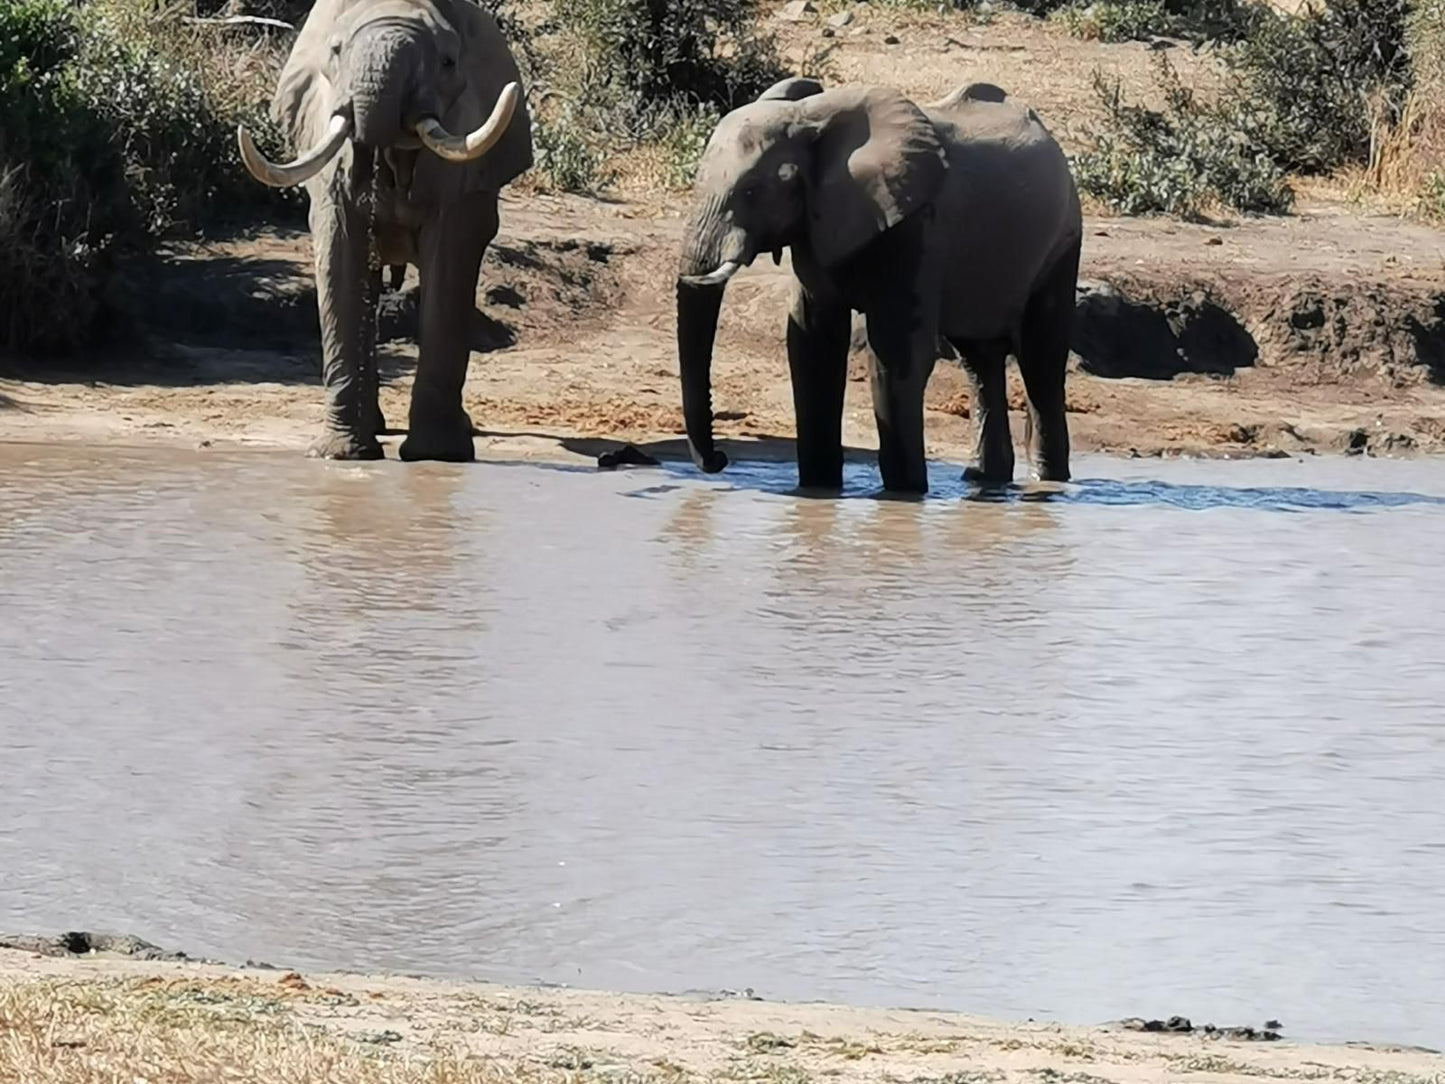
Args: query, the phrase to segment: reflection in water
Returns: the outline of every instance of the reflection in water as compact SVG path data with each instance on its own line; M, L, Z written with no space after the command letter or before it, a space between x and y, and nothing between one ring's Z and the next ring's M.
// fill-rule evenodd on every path
M1445 592L1433 554L1445 517L1430 463L1081 463L1083 483L976 494L941 464L929 501L878 501L872 467L851 463L844 500L791 497L791 464L741 464L712 479L682 468L609 474L516 467L314 463L286 456L0 448L0 925L4 929L120 928L224 958L473 974L643 989L754 987L770 996L934 1005L1079 1020L1182 1010L1223 1021L1284 1017L1293 1034L1431 1041L1445 1006L1440 719Z

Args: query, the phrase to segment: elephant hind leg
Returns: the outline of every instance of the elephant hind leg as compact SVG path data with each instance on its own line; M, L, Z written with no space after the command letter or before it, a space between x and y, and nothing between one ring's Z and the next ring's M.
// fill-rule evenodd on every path
M1009 426L1006 387L1006 365L1009 347L1002 339L985 341L956 339L950 341L959 354L973 386L972 408L976 440L975 463L964 471L966 480L998 484L1012 481L1014 467L1014 454Z
M1031 459L1038 478L1047 481L1068 481L1070 477L1068 432L1066 412L1065 383L1075 305L1079 250L1077 246L1060 260L1030 300L1025 310L1019 354L1019 361L1029 404L1027 431Z

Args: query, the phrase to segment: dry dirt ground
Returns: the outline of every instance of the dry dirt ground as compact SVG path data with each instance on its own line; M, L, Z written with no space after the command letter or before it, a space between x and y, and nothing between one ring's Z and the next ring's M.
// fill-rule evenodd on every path
M622 995L359 975L322 975L92 956L60 958L0 949L0 1079L38 1084L103 1081L155 1084L228 1080L294 1084L518 1081L753 1081L804 1084L813 1079L954 1084L1157 1084L1162 1081L1237 1084L1269 1080L1337 1081L1352 1084L1433 1084L1445 1077L1445 1056L1425 1050L1358 1044L1332 1047L1138 1030L1139 1021L1094 1027L999 1022L935 1011L871 1010L813 1004L783 1005L748 999Z
M1288 218L1189 223L1092 216L1087 220L1070 398L1074 447L1130 454L1281 455L1322 450L1399 454L1445 448L1445 233L1345 202L1325 189ZM479 285L475 349L466 395L482 455L566 457L630 440L664 456L683 454L672 313L673 271L686 201L634 192L599 201L518 191L505 196L502 235L489 253ZM58 367L52 362L0 361L0 439L39 440L230 442L301 448L321 419L314 295L305 234L269 233L174 252L134 269L130 288L140 296L150 344L141 352ZM993 80L1033 104L1066 144L1075 147L1098 113L1090 81L1095 67L1120 77L1138 96L1149 96L1150 45L1078 42L1049 24L1003 15L988 24L862 5L844 28L827 26L829 8L780 26L786 52L795 59L827 49L834 79L892 81L922 100L968 81ZM763 259L733 281L725 304L714 373L718 430L732 456L791 456L792 410L782 338L790 272ZM401 293L383 299L383 408L390 423L403 427L414 355L415 273ZM928 389L928 441L934 457L966 462L972 441L967 382L955 362L943 360ZM845 438L855 450L876 447L860 337L848 393ZM1180 44L1166 51L1189 82L1207 87L1214 61Z

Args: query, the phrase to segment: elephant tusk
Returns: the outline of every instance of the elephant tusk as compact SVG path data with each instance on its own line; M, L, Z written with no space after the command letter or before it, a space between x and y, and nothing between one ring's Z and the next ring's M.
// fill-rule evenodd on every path
M324 139L310 150L289 163L278 165L267 160L259 151L244 126L237 127L238 145L243 163L254 178L263 183L275 187L285 187L300 184L314 176L336 155L350 136L352 122L343 115L334 115L331 119Z
M726 283L740 270L741 264L732 260L726 261L713 271L704 275L688 276L680 276L680 281L693 286L718 286Z
M415 125L416 134L427 148L443 159L458 162L472 161L484 155L504 134L520 97L520 90L516 82L509 82L503 89L489 117L482 126L463 138L453 135L435 117L424 118Z

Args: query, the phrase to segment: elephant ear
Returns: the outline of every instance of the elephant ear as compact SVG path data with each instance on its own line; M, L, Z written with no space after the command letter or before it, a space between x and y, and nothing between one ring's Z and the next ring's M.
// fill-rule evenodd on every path
M471 132L485 122L507 82L522 83L517 63L493 15L471 0L455 0L438 6L463 42L459 66L466 76L466 88L441 120L451 132ZM418 158L412 192L426 198L453 199L465 194L481 191L497 192L534 164L531 123L524 90L505 133L479 161L464 164L446 163L434 155L423 153Z
M824 92L823 86L818 80L807 77L791 77L780 81L768 88L758 97L757 101L798 101Z
M333 105L331 87L325 76L329 29L335 22L342 5L338 0L318 0L305 17L278 79L270 109L271 117L289 137L294 152L300 153L316 145L323 136Z
M854 255L876 237L928 203L939 192L948 168L943 145L932 122L917 106L891 87L831 91L808 99L800 107L815 129L816 148L808 200L811 251L828 268Z

